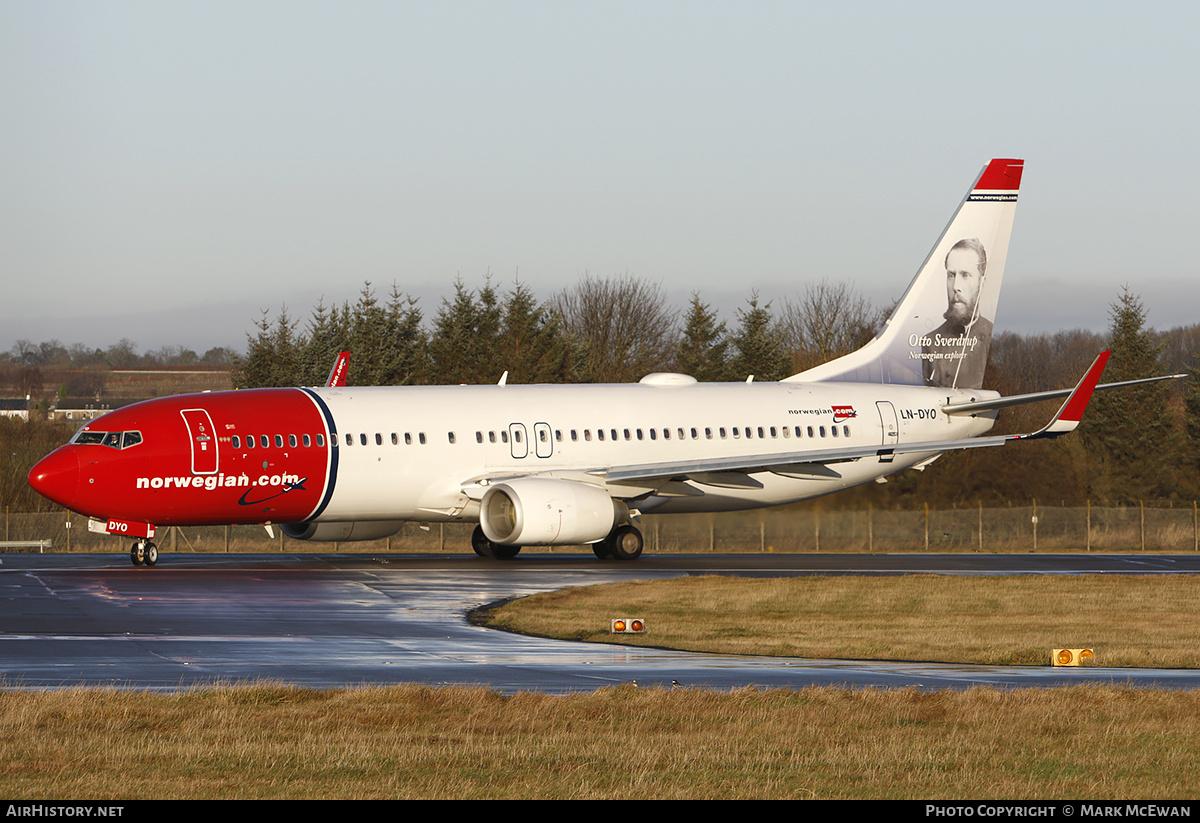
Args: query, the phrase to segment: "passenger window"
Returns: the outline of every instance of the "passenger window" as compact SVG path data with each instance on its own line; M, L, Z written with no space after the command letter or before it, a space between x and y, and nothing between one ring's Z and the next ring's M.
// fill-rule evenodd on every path
M448 440L450 444L456 444L456 437L454 432L450 431L448 434Z
M419 432L418 437L419 443L422 445L426 444L426 437L424 432Z
M479 445L483 443L483 435L481 431L476 431L476 441Z
M353 435L350 433L346 433L345 438L347 446L353 446Z
M316 437L316 443L318 447L325 447L325 442L324 435L319 433Z
M231 437L231 443L234 449L240 449L240 438L237 434Z
M269 437L266 435L260 435L260 445L264 448L269 448Z
M836 438L839 434L838 427L836 426L832 426L831 429L831 435Z
M404 433L404 439L405 445L412 445L412 438L411 433Z
M289 434L288 438L289 446L293 448L297 446L298 442L296 436L293 434Z
M311 447L312 443L310 435L306 433L302 435L302 443L305 448Z
M359 437L361 445L367 445L367 435L364 433L360 433Z
M246 447L252 450L255 446L255 439L253 435L248 435L246 438Z
M381 433L375 433L375 442L377 446L382 444L383 441Z

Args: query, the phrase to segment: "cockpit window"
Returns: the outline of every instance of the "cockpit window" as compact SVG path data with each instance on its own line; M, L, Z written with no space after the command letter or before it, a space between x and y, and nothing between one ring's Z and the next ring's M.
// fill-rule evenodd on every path
M114 432L79 431L70 442L77 445L101 445L116 449L130 448L142 442L142 434L138 431Z

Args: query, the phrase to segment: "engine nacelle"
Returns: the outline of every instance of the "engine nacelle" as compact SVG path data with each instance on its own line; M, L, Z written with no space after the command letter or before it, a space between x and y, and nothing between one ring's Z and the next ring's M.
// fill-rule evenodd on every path
M308 522L280 524L282 530L289 538L317 542L346 542L372 540L388 537L398 533L404 521L351 521L349 522Z
M616 522L621 504L615 501L601 488L573 481L544 478L524 478L493 485L483 496L480 513L480 523L485 536L494 543L505 545L544 545L589 543L603 539L611 532Z

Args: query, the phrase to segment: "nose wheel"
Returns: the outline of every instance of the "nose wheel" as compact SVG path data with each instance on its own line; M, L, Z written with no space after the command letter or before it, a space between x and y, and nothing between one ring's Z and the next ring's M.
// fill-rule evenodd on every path
M156 565L158 557L158 550L155 544L150 541L141 540L134 543L130 554L133 565L138 566L146 565L152 567Z

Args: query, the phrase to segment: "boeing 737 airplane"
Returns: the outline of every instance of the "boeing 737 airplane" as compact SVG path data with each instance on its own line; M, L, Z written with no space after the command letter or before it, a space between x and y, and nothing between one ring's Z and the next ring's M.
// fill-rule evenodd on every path
M641 513L716 512L778 505L816 497L927 464L944 452L1061 435L1076 428L1108 358L1103 352L1074 389L1005 398L981 388L1024 162L996 158L980 174L877 338L856 352L781 381L703 384L688 375L657 373L629 385L505 385L358 388L345 386L346 354L341 354L325 387L259 389L158 398L122 408L94 420L33 468L28 480L41 495L89 517L91 530L133 537L132 562L154 566L159 555L152 540L157 527L223 524L278 524L290 538L317 541L371 540L395 534L405 521L478 523L471 544L478 555L510 559L525 545L590 544L598 558L636 559L644 547L638 525ZM1046 426L1035 433L985 437L1000 408L1052 397L1068 398Z

